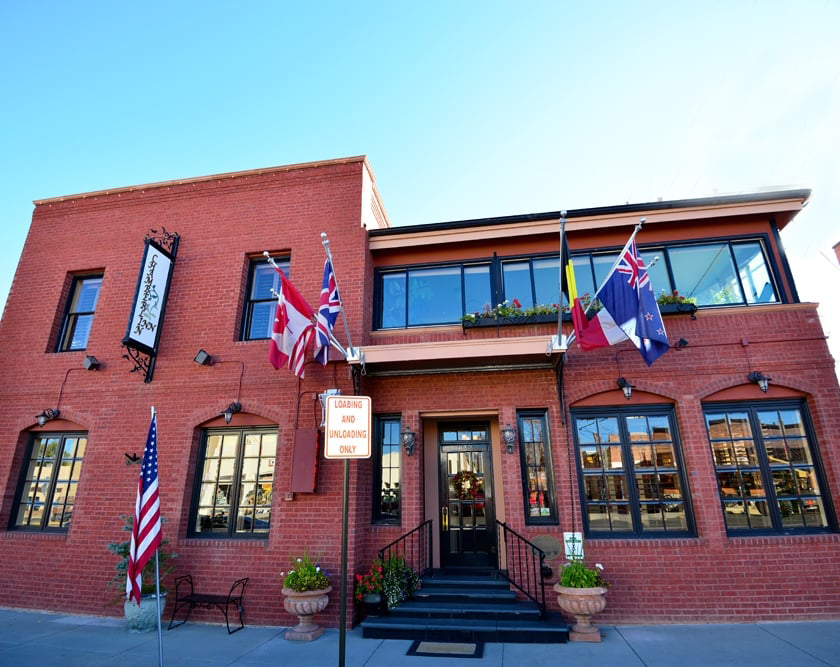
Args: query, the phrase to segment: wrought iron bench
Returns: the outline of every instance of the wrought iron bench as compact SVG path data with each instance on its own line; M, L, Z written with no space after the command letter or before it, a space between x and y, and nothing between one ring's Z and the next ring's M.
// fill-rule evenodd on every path
M224 615L229 635L244 627L243 614L243 603L245 588L250 578L246 577L235 581L227 594L217 594L195 593L191 575L187 574L176 578L174 607L168 629L181 625L187 621L193 608L199 606L206 608L218 608ZM240 626L232 630L229 623L229 612L231 605L234 605L239 615ZM177 611L187 606L186 614L181 622L175 623Z

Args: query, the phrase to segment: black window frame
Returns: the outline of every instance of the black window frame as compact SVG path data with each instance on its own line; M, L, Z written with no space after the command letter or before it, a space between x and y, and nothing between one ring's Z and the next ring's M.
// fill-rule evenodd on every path
M551 440L548 425L547 410L542 409L517 410L517 429L519 449L524 512L526 525L558 525L559 521L554 476L553 459L551 451ZM539 441L535 440L530 443L526 442L525 435L527 430L523 425L523 420L537 420L541 421L542 438L541 442L545 480L545 489L538 489L535 493L542 493L549 511L547 516L532 516L530 511L531 503L530 496L532 492L529 485L529 468L536 468L541 466L529 466L527 459L527 447L531 444L535 445Z
M196 466L187 532L187 538L234 540L268 540L271 530L272 502L277 483L276 466L279 443L278 427L248 426L218 428L217 427L202 429ZM236 531L236 519L243 504L240 497L242 482L242 463L244 456L245 437L252 432L262 435L275 435L275 451L273 457L273 463L269 464L271 469L272 496L266 504L269 509L268 528L263 532L255 532L253 522L251 532ZM196 529L196 524L199 518L201 487L204 481L203 476L206 458L208 442L211 436L223 436L238 433L239 441L234 473L231 478L230 489L230 497L227 504L227 526L224 532L215 530L201 531ZM215 517L216 497L211 508ZM219 473L217 473L216 484L218 485ZM256 511L256 495L254 505Z
M727 535L731 537L774 536L782 537L837 532L837 521L819 447L807 403L804 399L783 399L779 400L767 400L715 402L703 403L702 408L709 453L714 471L719 500ZM793 409L800 411L805 432L804 436L813 462L813 468L825 512L826 526L803 526L795 528L783 525L780 504L790 499L780 499L776 491L764 437L761 432L758 411L787 410ZM744 466L744 468L757 468L760 472L771 521L772 528L743 529L731 528L726 519L726 505L718 471L728 472L740 470L740 466L717 466L712 441L708 428L707 414L715 412L747 412L758 461L758 466Z
M44 533L56 533L67 534L72 523L72 516L67 521L67 525L49 526L49 518L53 511L56 487L61 481L57 471L65 457L65 444L68 439L84 440L84 451L81 457L76 455L72 456L73 466L78 468L78 476L74 482L78 486L81 482L81 473L88 442L88 433L84 431L38 431L30 434L27 444L9 521L9 530L14 531ZM25 501L23 495L35 447L37 440L57 438L59 442L56 451L60 453L55 462L55 469L48 483L43 502L44 512L38 526L27 525L23 524L19 525L17 521L21 506ZM67 499L71 495L65 493L62 509L62 519L67 510ZM77 454L79 446L77 442L73 451ZM70 514L72 515L72 506L75 502L71 505ZM76 493L71 496L76 499ZM71 467L71 481L73 471Z
M650 539L697 538L696 526L681 441L674 404L651 404L639 406L598 406L571 409L571 428L575 451L581 512L585 536L594 539ZM643 530L638 492L636 484L636 467L633 461L632 443L628 437L626 418L637 416L647 416L666 417L672 437L675 466L668 467L676 470L663 474L677 474L681 490L681 501L685 511L686 530ZM625 464L623 473L632 527L631 531L614 531L592 530L590 526L583 464L577 426L577 418L592 419L616 417L618 422L622 460ZM667 504L668 498L663 494L659 504ZM659 468L654 467L658 474Z
M93 320L101 291L104 273L91 273L89 274L81 274L73 276L65 305L60 332L55 348L55 352L69 352L86 350L93 324ZM74 310L74 304L77 300L85 281L99 280L99 284L93 309L89 311ZM83 347L73 347L72 344L77 325L81 317L90 317L90 323Z
M372 459L372 484L371 523L381 525L401 525L402 515L402 490L403 456L401 435L402 431L402 424L400 415L374 415L374 449ZM396 443L388 443L388 447L394 447L398 456L398 466L388 465L388 470L397 469L400 481L396 489L392 487L393 478L389 473L387 482L383 481L385 467L383 455L386 437L393 434L394 424L396 428ZM396 496L396 512L384 512L384 483L388 484L389 507L393 507L394 503L390 496Z
M248 272L240 332L240 341L246 341L267 340L271 338L271 330L274 319L274 311L270 305L276 305L277 299L272 293L263 298L252 298L252 293L257 268L267 267L273 271L271 264L267 262L265 258L251 258L248 265ZM265 336L253 336L251 331L253 311L256 305L269 304L270 313L268 332ZM290 256L286 254L271 255L273 260L284 272L286 276L290 277Z

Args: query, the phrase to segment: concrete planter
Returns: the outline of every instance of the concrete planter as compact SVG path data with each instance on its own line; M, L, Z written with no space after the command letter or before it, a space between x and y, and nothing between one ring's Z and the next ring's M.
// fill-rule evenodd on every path
M558 594L558 603L563 611L574 616L576 623L572 626L569 637L571 641L601 642L600 630L590 622L590 616L602 611L607 604L604 596L607 591L606 587L581 588L563 587L558 583L552 587Z
M124 604L124 612L127 623L128 629L130 633L142 633L156 631L158 622L157 607L157 596L154 594L141 595L140 605L138 605L132 600L126 600ZM160 606L160 611L162 616L165 607L166 599L166 593L161 593Z
M324 589L300 592L284 587L281 592L284 596L284 607L289 613L298 617L299 624L286 631L285 639L292 640L312 641L323 634L324 628L312 622L314 615L324 610L329 602L328 593L332 590L331 585Z

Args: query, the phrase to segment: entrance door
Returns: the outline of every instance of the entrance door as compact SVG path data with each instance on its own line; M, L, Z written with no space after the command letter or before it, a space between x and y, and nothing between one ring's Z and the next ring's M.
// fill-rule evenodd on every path
M440 522L441 566L468 566L487 567L496 565L495 522L493 503L489 426L485 424L471 425L441 425L439 429L440 463Z

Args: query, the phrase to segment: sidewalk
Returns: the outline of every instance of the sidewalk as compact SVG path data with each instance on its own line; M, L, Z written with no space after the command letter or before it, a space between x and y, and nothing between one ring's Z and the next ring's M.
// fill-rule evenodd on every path
M346 667L397 667L408 664L417 667L499 667L557 667L562 664L577 667L693 667L794 665L798 667L834 665L840 667L840 620L833 621L698 625L603 626L601 644L485 644L482 659L407 656L411 641L363 639L358 629L346 633L345 662ZM45 665L65 667L112 666L127 667L156 665L158 661L157 633L129 634L122 619L74 616L64 614L0 609L0 664L33 667ZM224 626L189 623L171 631L163 630L163 656L166 667L217 665L259 666L274 665L316 667L338 665L339 631L331 628L317 641L306 643L286 641L283 637L284 628L251 626L229 636Z

